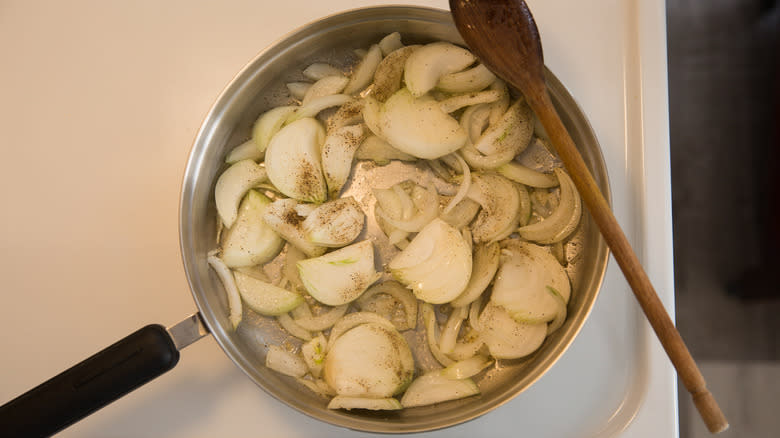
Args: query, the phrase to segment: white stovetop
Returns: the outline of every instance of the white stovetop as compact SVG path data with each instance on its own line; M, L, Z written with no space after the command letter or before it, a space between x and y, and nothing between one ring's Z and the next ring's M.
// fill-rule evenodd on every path
M0 199L4 205L0 217L0 272L4 285L0 310L0 404L148 323L173 324L196 310L181 266L178 238L179 189L188 152L200 123L225 83L260 50L294 28L335 11L381 2L351 0L266 2L258 0L203 1L181 0L156 1L1 1L0 5ZM616 212L668 307L673 308L673 298L664 3L633 0L529 0L544 40L546 61L588 114L601 143L611 177ZM599 301L577 340L557 365L530 390L508 404L475 421L430 436L513 436L524 430L531 436L592 436L677 437L676 387L673 371L639 313L616 266L611 263ZM64 436L166 437L359 435L311 420L272 399L245 378L209 337L184 350L179 365L172 371L65 431ZM446 1L396 1L445 8Z

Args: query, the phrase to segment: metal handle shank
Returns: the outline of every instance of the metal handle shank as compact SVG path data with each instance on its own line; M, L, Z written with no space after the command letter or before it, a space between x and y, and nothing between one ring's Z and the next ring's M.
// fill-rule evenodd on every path
M174 367L179 359L179 352L167 330L159 325L148 325L0 407L0 430L4 436L42 437L51 435L80 420Z

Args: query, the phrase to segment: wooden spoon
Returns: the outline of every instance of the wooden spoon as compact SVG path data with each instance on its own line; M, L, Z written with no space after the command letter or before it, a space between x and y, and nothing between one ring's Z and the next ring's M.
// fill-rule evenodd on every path
M544 127L601 232L684 385L691 394L694 402L710 432L715 433L728 429L728 423L706 383L675 326L657 295L649 279L552 104L545 82L541 40L535 22L524 0L450 0L450 6L457 28L468 45L481 61L495 73L522 92Z

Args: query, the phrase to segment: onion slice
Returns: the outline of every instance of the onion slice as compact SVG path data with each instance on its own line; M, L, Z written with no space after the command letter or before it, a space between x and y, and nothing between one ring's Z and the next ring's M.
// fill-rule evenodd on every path
M340 74L339 75L327 76L319 80L309 87L302 99L301 104L304 107L313 100L313 99L340 93L345 87L350 79Z
M215 198L217 213L224 224L228 229L232 226L237 217L238 213L239 204L248 190L257 185L267 180L268 176L265 168L260 166L252 160L243 160L232 165L221 174L216 182L215 191Z
M561 241L570 235L579 224L582 210L580 198L575 186L571 179L564 170L557 168L554 171L560 183L561 188L560 193L560 200L557 207L551 215L539 222L524 226L518 229L518 233L525 239L537 242L543 244L549 244Z
M444 366L448 366L454 363L454 361L445 355L439 348L439 328L436 320L435 311L433 307L430 303L424 302L420 304L420 308L426 332L426 337L429 348L432 354L437 361Z
M242 320L242 305L240 295L233 276L230 270L221 259L214 254L210 254L207 258L208 264L214 269L221 281L225 290L228 301L229 313L229 320L234 330Z
M270 345L266 357L265 364L268 368L286 375L294 377L301 377L305 375L308 369L303 359L299 356L289 352L276 345Z
M457 338L460 332L462 323L468 315L468 309L465 307L455 307L452 311L441 333L439 344L440 351L444 354L451 354L455 347Z
M348 304L332 307L325 312L317 316L312 316L293 319L298 325L308 331L318 332L319 331L323 331L333 326L346 312L348 308Z
M479 394L480 390L474 381L469 378L454 380L444 376L438 371L433 371L416 378L409 387L401 400L401 404L405 408L429 405L446 401L459 399Z
M516 182L533 187L546 188L556 187L559 183L557 177L553 174L548 174L536 171L520 164L515 162L510 162L497 168L496 171L507 178Z
M260 160L263 156L263 152L259 149L254 141L251 139L233 148L228 154L225 159L226 164L232 164L246 159L254 161Z
M375 72L382 59L382 52L379 46L375 44L371 46L366 55L355 68L348 83L342 93L349 95L358 93L371 83Z
M310 341L314 336L308 331L299 326L290 316L289 314L283 314L278 316L277 315L277 320L284 330L291 335L305 341Z
M494 363L495 361L479 354L472 357L455 363L445 368L441 371L441 375L450 379L460 379L469 378L477 374Z
M386 281L372 286L357 299L356 303L362 310L378 295L385 294L393 298L403 306L405 319L402 324L395 323L396 328L400 331L416 328L418 304L417 300L411 292L399 283L394 281ZM387 316L383 315L390 320Z
M460 72L452 73L442 76L435 87L447 93L463 93L479 91L489 86L496 80L496 76L483 64L478 64L477 66Z
M302 74L307 78L314 81L317 81L326 77L330 76L339 75L343 75L343 72L339 69L329 64L325 63L313 63L303 70Z
M471 277L467 286L461 294L450 303L453 307L462 307L467 306L476 300L485 290L493 279L498 269L500 256L500 245L496 242L485 244L477 244L473 252L473 265Z
M450 201L443 211L445 215L451 211L462 199L464 199L471 185L471 173L468 166L458 153L453 154L463 171L463 179L456 194Z

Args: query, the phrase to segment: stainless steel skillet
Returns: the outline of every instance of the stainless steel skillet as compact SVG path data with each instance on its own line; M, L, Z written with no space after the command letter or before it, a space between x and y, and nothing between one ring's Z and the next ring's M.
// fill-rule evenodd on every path
M180 349L210 332L227 355L255 383L272 396L307 415L329 423L357 430L391 433L424 431L455 425L488 412L516 396L543 375L564 352L584 322L596 298L606 266L607 249L587 215L573 242L569 270L574 287L567 323L534 354L521 360L502 362L478 380L483 393L478 397L431 406L387 413L327 411L327 402L291 379L264 368L266 345L288 339L273 320L246 311L238 331L233 331L227 317L227 303L220 283L206 263L206 253L215 247L216 233L213 188L228 149L248 138L252 124L262 111L289 100L284 84L301 78L301 69L318 60L346 67L356 60L353 49L367 47L392 31L401 31L405 43L445 40L463 44L447 11L426 8L389 6L356 10L330 16L298 29L258 55L229 83L208 114L194 142L183 180L180 210L180 238L184 267L199 313L168 329L155 325L147 326L0 408L0 430L13 436L49 435L86 416L172 368L178 362ZM604 193L609 193L605 167L596 138L583 114L561 83L548 71L548 85L557 108ZM381 177L371 177L372 184L379 184L417 170L393 164L380 172ZM359 196L366 193L370 185L353 181L349 189ZM379 250L379 265L389 253ZM364 168L368 177L372 169Z

